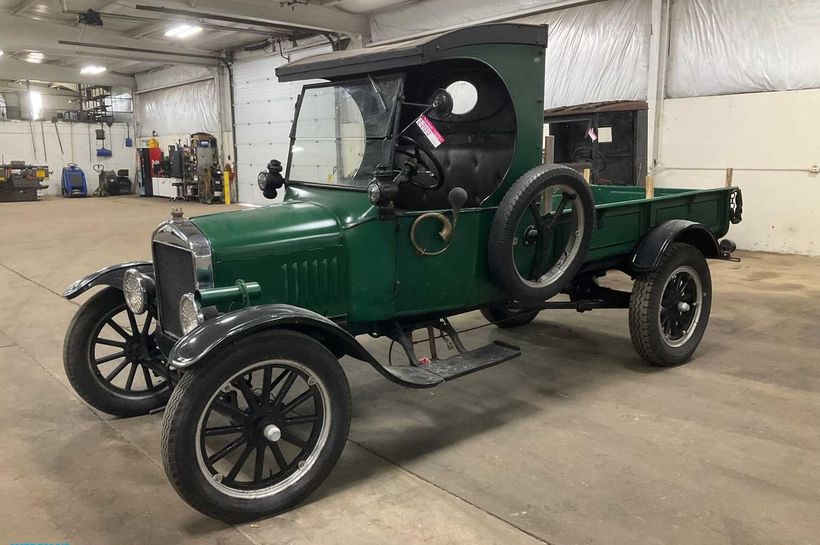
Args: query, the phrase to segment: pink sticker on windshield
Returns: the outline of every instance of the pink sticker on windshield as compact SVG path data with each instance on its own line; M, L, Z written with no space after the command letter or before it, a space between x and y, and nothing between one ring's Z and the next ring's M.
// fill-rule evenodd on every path
M414 121L435 149L444 142L444 138L435 127L426 115L421 115Z

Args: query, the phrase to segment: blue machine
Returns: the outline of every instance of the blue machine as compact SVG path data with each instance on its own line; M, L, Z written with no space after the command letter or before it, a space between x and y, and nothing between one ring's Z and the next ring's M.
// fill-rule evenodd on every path
M70 162L67 166L62 169L61 186L61 190L63 197L83 197L87 196L87 185L85 173L80 169L78 165Z

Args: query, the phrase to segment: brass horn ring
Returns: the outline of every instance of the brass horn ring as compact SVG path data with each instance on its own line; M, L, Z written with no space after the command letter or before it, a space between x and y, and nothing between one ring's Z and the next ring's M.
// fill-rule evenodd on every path
M453 223L444 215L437 212L428 212L420 216L413 222L410 233L411 244L420 256L432 256L441 254L449 248L453 233ZM444 247L439 250L431 252L419 245L416 239L416 230L418 225L422 222L430 218L435 218L441 223L442 227L438 234L446 244Z

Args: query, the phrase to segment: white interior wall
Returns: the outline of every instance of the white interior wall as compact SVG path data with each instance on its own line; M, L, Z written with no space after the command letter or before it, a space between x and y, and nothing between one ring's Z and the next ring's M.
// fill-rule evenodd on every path
M50 122L0 121L0 162L18 160L37 165L47 164L51 173L47 195L60 195L60 177L63 166L70 162L78 164L86 174L89 193L93 192L98 186L98 175L93 169L93 164L102 164L105 170L128 169L133 182L137 163L136 147L128 148L124 146L127 125L118 123L105 128L107 134L106 147L112 150L112 157L96 157L95 152L98 147L94 131L100 126L81 123L57 123L57 128L63 147L62 153L54 124ZM43 145L43 131L45 135L45 149ZM32 130L34 137L32 143Z
M820 177L808 171L814 165L820 164L820 143L815 130L820 123L820 90L794 91L670 99L664 101L660 138L660 157L655 180L657 186L703 188L724 186L726 168L734 168L733 184L742 189L744 202L743 222L732 227L728 236L744 249L815 255L820 255L820 231L816 228L820 214Z
M279 159L285 166L288 157L289 139L295 104L303 85L316 81L279 82L275 75L275 68L287 62L278 52L266 51L245 57L234 64L234 94L237 182L239 202L253 204L269 204L273 201L265 199L257 185L257 174L264 170L271 159ZM291 53L289 58L293 60L330 51L329 45L324 44ZM277 201L281 201L283 194L280 190Z

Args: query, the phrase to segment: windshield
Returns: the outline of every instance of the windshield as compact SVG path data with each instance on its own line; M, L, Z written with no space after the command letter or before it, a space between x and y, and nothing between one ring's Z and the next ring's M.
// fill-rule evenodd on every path
M385 163L390 147L391 122L401 83L401 76L388 76L315 87L304 88L296 126L295 137L292 142L289 170L289 181L315 183L362 188L366 187L372 178L376 166Z

